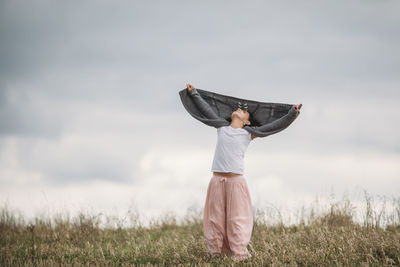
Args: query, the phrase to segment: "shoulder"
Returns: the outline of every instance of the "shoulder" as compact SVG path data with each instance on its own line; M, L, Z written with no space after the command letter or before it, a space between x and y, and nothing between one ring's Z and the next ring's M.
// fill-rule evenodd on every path
M250 136L251 140L252 140L258 137L252 134L250 134L251 138Z
M227 129L228 126L220 126L216 128L217 130L218 133L219 131Z
M221 126L215 127L218 129L216 130L223 129L228 129L229 128L229 124L228 126L223 125L225 126Z

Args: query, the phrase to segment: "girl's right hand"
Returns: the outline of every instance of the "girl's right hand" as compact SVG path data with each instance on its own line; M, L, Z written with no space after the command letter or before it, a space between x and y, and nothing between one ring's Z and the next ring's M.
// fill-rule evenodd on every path
M192 84L186 84L188 91L191 91L194 87Z

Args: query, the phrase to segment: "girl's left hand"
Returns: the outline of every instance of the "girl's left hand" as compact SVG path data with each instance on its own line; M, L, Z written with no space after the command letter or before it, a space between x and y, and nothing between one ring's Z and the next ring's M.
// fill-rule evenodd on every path
M191 91L194 87L192 84L186 84L188 91Z

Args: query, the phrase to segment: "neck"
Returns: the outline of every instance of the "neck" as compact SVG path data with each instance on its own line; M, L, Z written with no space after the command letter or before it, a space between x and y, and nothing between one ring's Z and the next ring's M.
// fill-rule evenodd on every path
M233 128L243 128L243 121L242 121L238 119L234 118L231 123L230 126Z

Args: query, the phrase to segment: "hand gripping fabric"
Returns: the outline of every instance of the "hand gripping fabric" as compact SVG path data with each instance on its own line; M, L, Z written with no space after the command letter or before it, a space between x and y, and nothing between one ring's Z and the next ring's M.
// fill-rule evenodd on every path
M197 88L193 88L190 92L185 88L179 92L182 103L191 116L209 126L217 128L222 126L226 126L230 125L232 112L243 105L250 114L250 126L244 126L243 128L252 134L258 137L264 137L281 131L288 127L298 116L300 112L295 109L293 104L262 102L224 95ZM302 104L300 104L299 109L301 108Z

